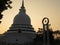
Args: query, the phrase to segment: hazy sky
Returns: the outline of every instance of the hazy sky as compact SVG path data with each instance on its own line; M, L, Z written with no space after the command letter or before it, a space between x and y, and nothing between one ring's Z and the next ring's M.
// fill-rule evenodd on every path
M26 12L31 19L31 23L36 31L37 30L39 29L37 28L42 28L42 21L43 17L48 17L50 20L51 28L53 28L53 30L60 29L60 0L25 0L25 4ZM2 14L4 14L2 21L2 23L0 25L0 33L2 33L8 30L11 25L13 22L14 17L17 15L21 6L22 1L21 3L22 0L12 0L12 4L10 5L14 8L10 9L9 9L3 12Z

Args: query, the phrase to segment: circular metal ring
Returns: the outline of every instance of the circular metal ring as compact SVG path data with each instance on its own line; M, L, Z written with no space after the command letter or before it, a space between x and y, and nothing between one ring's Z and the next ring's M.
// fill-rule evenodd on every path
M49 23L49 19L46 17L44 17L42 21L42 24L48 24Z

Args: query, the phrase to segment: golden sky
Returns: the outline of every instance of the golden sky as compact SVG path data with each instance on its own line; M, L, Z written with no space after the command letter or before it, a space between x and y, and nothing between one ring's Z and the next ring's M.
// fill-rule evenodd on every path
M42 21L43 17L48 17L50 20L51 28L53 28L53 30L60 29L60 0L25 0L25 4L26 12L31 19L31 23L36 31L39 29L37 28L42 28ZM3 33L8 30L11 25L13 22L14 17L17 15L21 6L22 0L12 0L12 4L10 5L14 8L6 10L1 14L4 14L2 21L2 23L0 25L0 33Z

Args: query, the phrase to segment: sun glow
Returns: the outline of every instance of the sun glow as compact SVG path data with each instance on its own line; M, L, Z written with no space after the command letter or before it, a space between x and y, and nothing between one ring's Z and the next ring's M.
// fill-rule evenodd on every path
M36 31L39 30L37 29L42 27L42 21L43 17L48 17L50 19L51 27L54 29L52 30L60 29L60 20L59 22L60 16L60 1L58 0L25 0L25 4L26 12L31 19L31 23ZM21 0L12 0L13 3L10 5L14 8L6 10L1 14L4 14L2 21L2 23L0 25L0 33L3 33L8 30L11 25L13 22L14 17L17 15L21 6L21 2L22 4Z

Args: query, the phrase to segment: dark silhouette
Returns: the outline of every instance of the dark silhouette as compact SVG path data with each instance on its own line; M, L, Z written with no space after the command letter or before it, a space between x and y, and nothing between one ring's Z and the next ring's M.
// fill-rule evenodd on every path
M53 43L54 40L53 33L52 29L49 29L49 24L50 26L49 21L50 20L46 17L44 17L42 21L43 26L43 30L42 28L39 28L38 33L37 31L36 38L34 40L35 44L33 45L53 45L54 41Z
M44 17L42 21L43 27L44 28L39 28L38 32L37 33L35 32L33 26L32 28L30 17L26 14L26 10L24 6L24 0L22 2L22 4L19 14L15 16L14 21L13 19L13 23L9 30L2 35L0 35L0 45L44 45L42 44L47 45L60 45L60 37L57 37L55 40L53 34L60 34L60 31L57 31L53 32L52 29L49 28L50 24L49 23L49 18L45 17ZM3 15L1 13L9 7L9 8L13 8L9 5L12 3L10 0L0 0L0 18L1 20Z
M25 31L32 32L34 31L34 29L31 24L31 20L29 16L26 14L26 10L24 4L24 0L22 0L22 4L21 9L18 10L20 11L14 18L13 23L9 30L8 31L16 31L21 32L22 31L27 32ZM15 30L13 30L13 29L14 29ZM27 31L27 29L28 29L28 30ZM21 31L18 31L19 30Z
M34 45L43 45L43 34L38 34L37 32L36 37L34 40Z
M60 37L54 40L54 45L60 45Z
M9 8L13 8L9 5L13 2L9 0L0 0L0 20L2 19L3 15L4 14L1 14L3 11ZM0 22L1 24L1 21Z
M35 35L36 33L34 30L33 26L31 25L31 21L29 16L26 14L26 10L24 4L24 0L22 0L22 5L20 10L19 8L19 12L14 18L13 23L9 30L3 34L5 36L2 36L1 41L2 39L1 43L2 42L8 43L3 45L11 45L9 44L14 45L33 45L34 38L37 36Z
M56 34L60 34L60 30L57 30L52 33Z
M57 35L60 35L60 31L59 30L57 30L53 32L54 35L56 35L56 38L54 39L54 45L60 45L60 36ZM58 36L58 37L57 36Z

